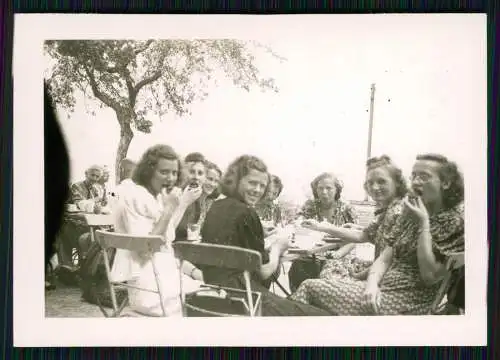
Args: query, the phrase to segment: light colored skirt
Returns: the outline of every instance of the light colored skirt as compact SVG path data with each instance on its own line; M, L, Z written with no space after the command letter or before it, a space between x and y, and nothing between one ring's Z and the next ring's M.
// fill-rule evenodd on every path
M155 291L157 291L157 286L151 260L147 260L134 253L127 250L116 249L117 251L111 273L113 281L127 281L131 285ZM162 252L154 253L154 260L158 272L159 284L164 300L164 305L167 316L181 317L182 313L180 299L179 261L175 258L171 249L166 249ZM130 309L139 313L150 316L163 316L159 294L131 288L129 287L128 292ZM183 288L185 293L192 291L200 287L202 282L195 280L188 276L183 274Z

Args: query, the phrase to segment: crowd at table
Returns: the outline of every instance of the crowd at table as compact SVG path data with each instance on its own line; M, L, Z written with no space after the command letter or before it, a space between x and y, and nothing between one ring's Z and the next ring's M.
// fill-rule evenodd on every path
M446 272L446 262L449 256L464 251L464 188L463 177L456 163L439 154L425 154L417 156L408 181L399 167L386 155L367 160L364 188L375 204L374 220L366 227L359 226L357 212L342 196L343 183L334 173L320 173L311 183L313 198L305 203L295 219L285 219L277 201L285 185L278 175L272 174L262 159L251 155L242 155L235 159L224 172L215 164L196 152L181 158L171 146L160 144L147 149L137 163L126 159L121 163L119 185L112 191L108 191L109 168L95 164L86 171L84 180L72 185L65 222L59 236L58 251L61 266L74 267L73 258L75 248L80 261L85 258L92 241L81 217L82 213L111 213L114 222L108 230L129 235L158 235L164 239L164 247L155 257L163 294L167 301L163 304L169 316L180 316L179 271L183 274L182 285L188 289L204 283L244 290L244 276L237 271L211 266L200 266L185 262L181 269L172 248L174 241L188 241L235 246L260 252L263 266L251 278L252 290L262 293L262 316L397 315L420 315L428 313ZM112 278L128 282L138 287L152 288L156 286L151 261L142 254L117 248L111 270ZM317 256L300 256L295 258L288 273L291 294L287 298L271 292L271 284L277 280L294 246L294 237L301 232L318 235L324 243L335 244ZM129 306L136 312L151 316L161 316L161 307L158 295L130 288L128 292ZM375 249L374 261L357 257L356 248L365 243L371 243Z

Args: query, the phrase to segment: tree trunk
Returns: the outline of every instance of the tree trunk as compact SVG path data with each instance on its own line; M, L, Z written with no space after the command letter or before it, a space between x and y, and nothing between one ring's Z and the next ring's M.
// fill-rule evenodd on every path
M116 184L119 184L121 177L121 161L126 158L129 146L132 140L134 135L130 126L130 119L124 119L118 118L120 125L120 140L118 146L116 158L115 169L115 180Z

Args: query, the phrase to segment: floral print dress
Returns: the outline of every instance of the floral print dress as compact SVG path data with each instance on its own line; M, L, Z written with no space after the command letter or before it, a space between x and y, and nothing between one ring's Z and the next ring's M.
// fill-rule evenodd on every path
M321 270L326 266L331 269L338 269L343 272L349 273L349 269L355 261L355 252L351 251L341 258L331 258L335 255L335 251L324 254L326 256L316 256L315 259L311 258L302 258L293 262L288 274L290 288L292 292L297 289L304 280L311 278L317 278ZM337 201L330 216L328 218L322 215L319 202L315 200L308 200L304 205L299 215L307 219L315 219L319 221L327 221L332 224L337 226L341 226L347 223L358 223L358 218L353 207L349 204L341 200Z
M440 284L426 285L421 280L417 256L418 236L420 230L416 224L404 216L400 216L387 239L387 244L393 248L393 257L391 265L384 275L379 285L380 297L379 315L423 315L428 313L437 294ZM336 277L329 279L312 279L304 281L296 293L291 296L292 300L316 306L326 310L333 314L342 316L363 315L375 315L366 311L362 303L362 298L367 282L345 277ZM437 259L444 263L450 254L464 251L464 208L462 203L452 208L444 210L430 217L430 229L432 240L433 251Z
M392 235L391 231L402 211L403 205L401 199L396 199L386 208L375 210L375 220L363 230L366 239L375 246L375 258L377 258L386 245L388 240ZM335 276L350 276L350 272L358 273L366 269L371 266L373 262L360 259L356 257L354 249L341 259L327 260L319 276L322 280Z

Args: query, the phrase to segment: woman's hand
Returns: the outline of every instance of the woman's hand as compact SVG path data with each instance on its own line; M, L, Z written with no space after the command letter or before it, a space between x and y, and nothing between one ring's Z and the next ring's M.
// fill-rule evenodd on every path
M380 290L378 285L371 283L367 283L365 290L362 296L362 304L365 308L367 312L377 314L379 313L380 301Z
M203 275L202 271L196 268L191 272L191 276L194 280L198 280L199 281L204 282Z
M302 227L313 230L320 231L321 226L319 222L317 220L313 219L305 219L301 224Z
M187 206L191 205L193 203L198 199L199 199L202 194L203 191L201 186L192 187L188 186L184 189L180 199L181 203Z
M177 187L175 187L168 193L169 194L162 192L162 202L165 209L169 208L171 209L175 209L179 205L182 193L181 189Z
M349 269L349 275L355 279L364 281L365 280L368 278L369 268L357 272L353 271L355 270Z
M287 235L282 237L278 237L271 246L271 251L277 251L280 255L287 251L290 248L291 244L290 240Z
M363 227L357 224L351 223L347 223L341 226L344 228L356 230L363 230Z
M421 198L422 197L418 197L413 200L412 200L408 197L404 199L405 210L409 212L410 215L414 217L422 224L429 221L429 215L427 210Z
M264 230L264 237L268 237L274 235L276 235L278 231L278 228L272 227L265 227Z

